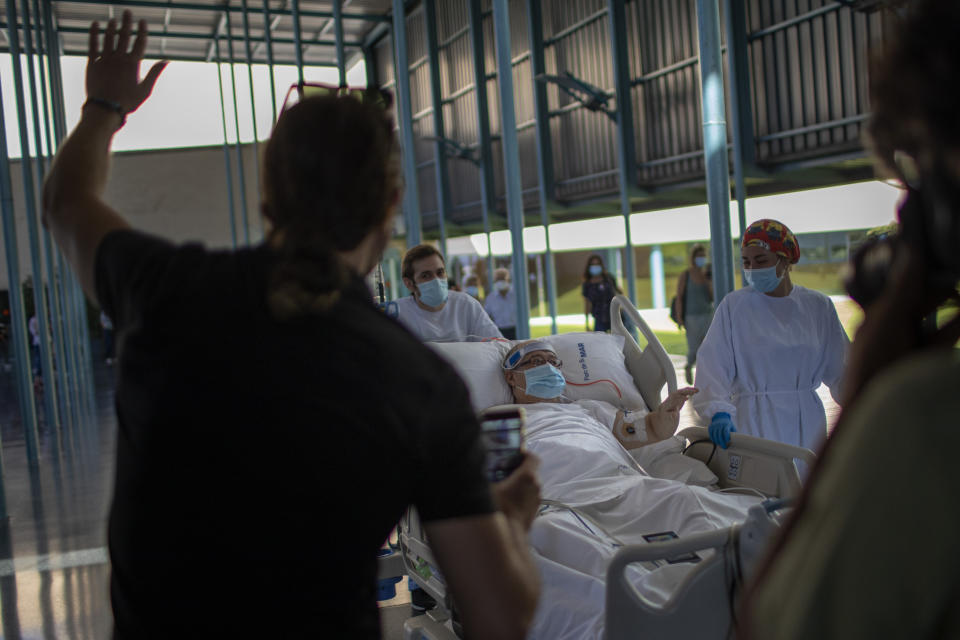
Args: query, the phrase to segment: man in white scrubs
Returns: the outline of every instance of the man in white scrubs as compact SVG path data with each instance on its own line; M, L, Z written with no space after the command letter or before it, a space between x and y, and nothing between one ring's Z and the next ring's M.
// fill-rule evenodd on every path
M443 257L437 249L431 245L421 244L408 250L402 261L402 272L403 282L413 295L397 300L397 318L402 324L422 341L462 341L472 339L478 340L504 337L476 299L465 293L448 290L447 274Z
M484 307L498 328L505 337L512 340L516 339L516 301L514 292L511 286L509 269L499 268L494 271L493 291L486 298Z

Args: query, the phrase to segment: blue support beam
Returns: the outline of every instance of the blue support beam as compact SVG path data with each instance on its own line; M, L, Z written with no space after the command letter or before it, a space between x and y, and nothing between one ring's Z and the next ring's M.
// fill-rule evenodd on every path
M34 298L34 312L37 317L40 337L40 366L43 379L50 381L54 374L52 349L48 338L50 334L47 295L41 263L40 235L38 221L37 190L32 167L28 135L27 112L25 102L25 86L21 66L21 51L15 4L12 0L6 3L8 29L7 33L13 74L16 105L19 127L21 154L21 170L23 183ZM31 466L39 464L39 444L36 421L32 425L24 418L25 440L28 460ZM56 417L52 394L44 394L45 419L49 425ZM26 29L25 36L29 38L30 30Z
M340 87L347 87L346 77L345 58L343 29L342 8L341 0L332 0L333 12L333 20L335 35L335 43L339 84Z
M511 62L510 18L508 0L493 0L493 10L496 58L498 71L499 100L508 220L512 244L512 270L517 309L516 317L517 339L528 339L530 335L529 296L529 284L523 235L524 225L523 196L513 81L513 68Z
M62 352L57 340L57 327L60 323L57 312L56 295L52 256L54 251L50 236L46 229L38 228L39 240L43 242L43 247L37 244L38 257L46 268L46 280L41 276L39 285L44 291L44 298L36 298L37 285L35 280L35 302L42 300L45 305L44 310L49 331L40 337L50 355L49 371L44 376L45 391L43 396L46 424L51 437L51 455L55 473L59 474L61 442L60 437L61 430L62 386L53 364ZM24 56L27 63L28 87L30 91L31 105L30 119L34 133L37 185L43 185L46 172L44 146L45 137L41 127L40 94L37 86L36 59L32 28L25 28L24 33ZM24 24L32 25L29 0L20 0ZM28 157L23 157L24 167L29 161ZM49 139L45 140L49 149Z
M219 37L217 33L214 38L215 48L215 59L218 75L218 82L222 121L223 145L228 197L228 206L230 218L230 226L232 246L235 250L237 246L236 216L232 172L227 129L226 106L223 90L222 67Z
M63 314L62 319L65 325L66 348L64 372L70 377L69 387L71 403L71 413L74 424L74 441L79 440L78 436L84 425L95 422L95 401L93 397L93 381L81 364L81 332L78 324L85 320L77 316L70 301L73 294L74 280L62 253L57 253L57 270L60 281L60 304ZM53 117L54 139L58 145L66 138L67 133L60 57L61 53L51 3L45 1L42 5L46 30L51 53L47 58L49 73Z
M243 33L247 67L252 121L254 166L257 192L257 203L262 202L262 191L259 158L258 132L253 74L252 70L253 58L250 40L250 30L247 0L241 0ZM263 217L258 215L260 235L264 235Z
M527 11L532 70L534 107L536 127L538 186L540 205L541 223L544 227L546 241L544 266L545 290L551 322L551 334L557 334L557 314L555 263L550 244L550 218L549 205L554 198L555 190L553 164L553 150L550 129L549 108L545 84L536 79L546 73L541 4L540 0L527 0Z
M0 214L2 214L2 227L9 287L11 349L22 421L28 434L32 432L35 443L37 422L33 389L26 313L22 294L19 257L11 175L4 118L0 117ZM6 518L6 505L4 500L0 517ZM0 474L0 496L4 495L2 490L3 478ZM0 465L2 465L2 451L0 451ZM2 103L2 93L0 93L0 103Z
M447 158L444 146L445 130L443 114L440 66L437 32L436 0L424 0L425 20L429 66L430 90L435 141L434 142L435 159L434 164L438 206L438 217L440 237L440 252L447 257L447 243L446 222L451 206Z
M751 93L749 73L747 32L746 27L746 11L743 3L735 0L724 0L730 90L731 98L735 192L738 205L738 219L741 238L746 226L746 214L745 201L747 196L745 184L745 172L747 167L753 167L755 163L755 146L752 111L750 101ZM744 285L742 269L740 269L742 286Z
M485 50L483 28L483 16L481 8L481 0L468 0L471 52L473 60L474 95L478 121L478 144L482 223L486 239L487 257L487 281L490 286L494 279L494 261L490 238L491 229L490 216L494 209L496 201L493 168L492 141L490 130L490 123L485 62Z
M621 212L624 218L626 245L626 261L625 266L628 296L633 303L637 304L635 261L630 220L630 216L632 212L631 195L637 176L636 162L635 135L632 111L631 86L627 48L628 44L626 30L625 0L608 0L608 12L610 21L611 49L616 93L618 134L617 142Z
M269 4L269 0L263 0L264 31L265 51L269 74L271 96L272 116L272 121L275 125L278 115L277 106L276 83L274 65L272 31L272 27L270 19L271 14Z
M295 50L295 59L298 72L298 82L302 84L304 81L303 67L304 69L303 54L303 48L301 40L301 13L299 7L299 0L291 0L290 6L293 25L293 35Z
M404 199L404 210L407 246L411 247L422 243L422 226L416 166L415 145L412 120L411 97L407 43L405 4L403 0L393 0L393 32L396 105L397 109L405 184Z
M700 60L704 150L708 204L710 214L711 248L715 302L719 303L725 295L733 291L733 265L729 207L730 192L727 148L725 106L718 0L697 0L697 9Z
M243 152L240 135L238 101L232 31L229 15L225 13L224 20L226 28L228 60L230 73L236 140L235 149L237 157L238 175L238 180L243 238L246 246L250 246L247 199L246 192L246 182Z

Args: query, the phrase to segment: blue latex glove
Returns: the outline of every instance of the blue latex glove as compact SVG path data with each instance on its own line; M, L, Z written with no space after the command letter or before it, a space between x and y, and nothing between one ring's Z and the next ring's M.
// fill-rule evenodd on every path
M709 429L709 434L711 441L724 449L728 448L730 440L730 434L737 431L729 414L725 412L718 412L713 415Z

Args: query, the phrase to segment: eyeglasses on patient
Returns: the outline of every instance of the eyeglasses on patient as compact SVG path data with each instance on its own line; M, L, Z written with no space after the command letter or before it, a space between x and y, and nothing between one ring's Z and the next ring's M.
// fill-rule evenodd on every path
M548 364L549 364L559 369L562 365L562 361L554 356L544 357L539 355L535 355L519 363L516 367L516 369L527 369Z

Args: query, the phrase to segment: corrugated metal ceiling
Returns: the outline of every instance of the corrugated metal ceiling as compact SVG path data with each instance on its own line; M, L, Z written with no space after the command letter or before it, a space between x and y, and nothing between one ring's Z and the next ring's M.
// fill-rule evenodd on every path
M92 21L97 20L104 24L112 17L118 17L128 7L137 19L147 19L151 35L147 55L153 58L212 60L212 36L219 29L226 57L226 25L222 20L228 14L234 43L234 54L238 60L245 60L243 5L247 4L247 15L254 62L267 63L267 49L264 45L265 25L269 21L274 62L292 65L295 59L293 20L290 0L268 0L269 20L264 15L264 2L260 0L224 0L155 1L139 0L108 2L75 0L52 2L54 15L60 32L63 50L65 54L84 55L87 47L87 31ZM336 66L336 54L332 2L301 0L299 4L304 64ZM379 23L388 21L392 4L390 0L346 0L342 3L344 40L348 56L355 52L364 39ZM5 17L7 0L1 0L0 15ZM21 3L15 3L18 12Z

